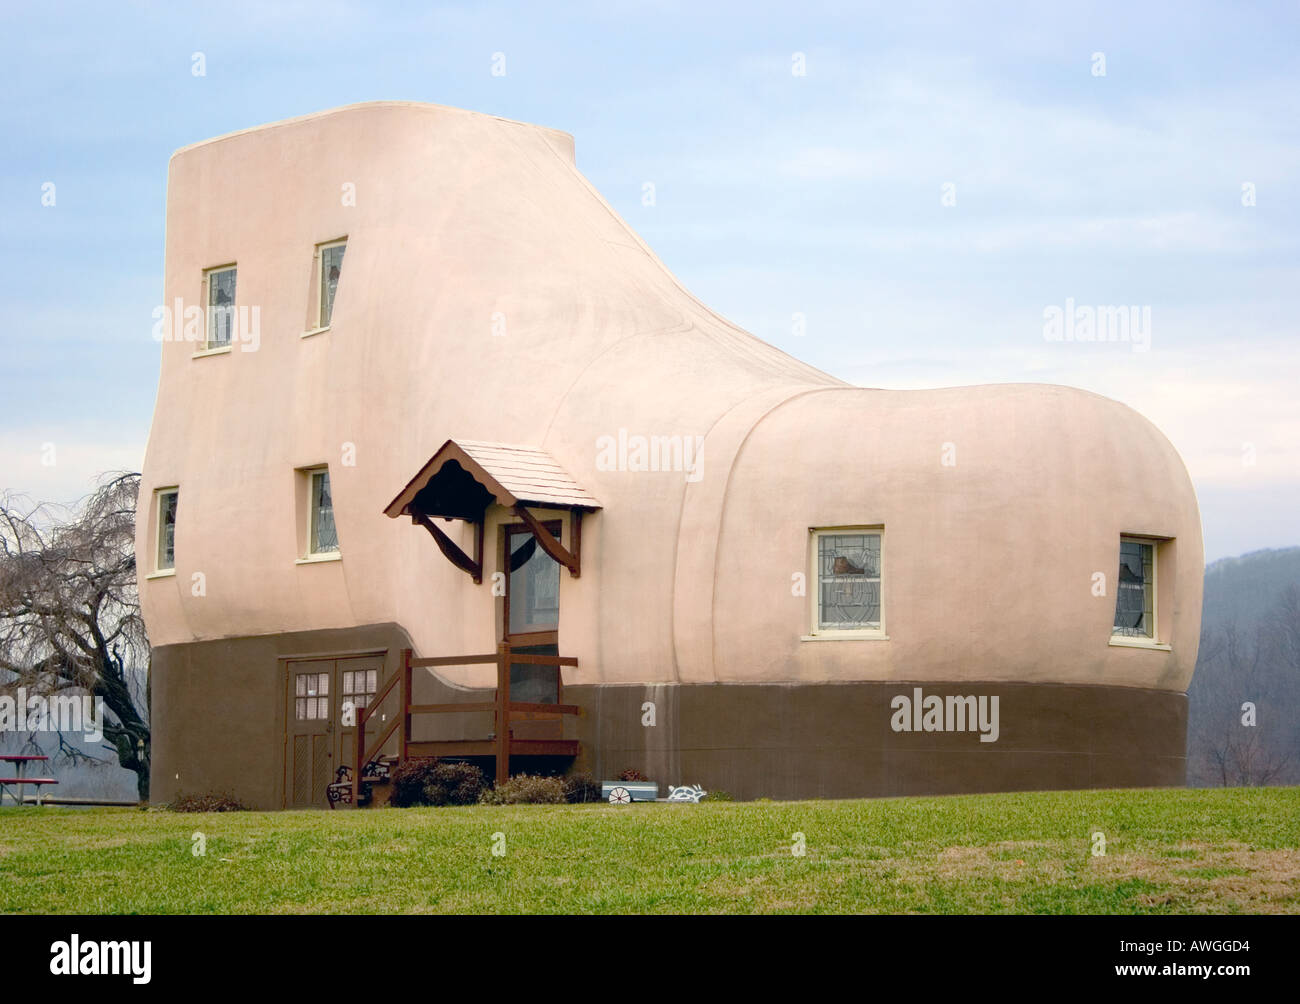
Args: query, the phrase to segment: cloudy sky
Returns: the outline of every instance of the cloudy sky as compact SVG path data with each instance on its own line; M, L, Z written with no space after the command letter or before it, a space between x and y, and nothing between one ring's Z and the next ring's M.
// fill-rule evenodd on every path
M1300 542L1300 9L1296 4L1132 4L919 5L595 2L540 14L537 4L181 3L3 4L0 17L0 489L67 503L86 493L97 471L140 467L156 389L159 348L150 335L161 286L166 160L177 147L229 131L360 100L424 100L557 127L575 135L579 167L691 290L721 313L793 354L853 382L890 389L1031 380L1080 386L1126 402L1154 420L1182 453L1199 492L1208 559ZM1149 345L1047 340L1044 312L1068 306L1150 308Z

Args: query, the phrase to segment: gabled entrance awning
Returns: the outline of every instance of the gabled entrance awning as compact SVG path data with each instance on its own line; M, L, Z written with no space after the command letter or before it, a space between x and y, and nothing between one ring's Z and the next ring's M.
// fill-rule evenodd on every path
M546 451L532 447L467 440L448 440L384 510L391 519L406 515L429 532L446 557L480 583L482 575L484 515L488 506L496 503L515 512L533 532L539 545L576 578L580 573L580 530L582 512L601 509L599 502L573 479ZM572 550L565 549L529 511L529 507L570 509L572 516ZM476 525L475 556L468 556L432 522L432 518L461 519Z

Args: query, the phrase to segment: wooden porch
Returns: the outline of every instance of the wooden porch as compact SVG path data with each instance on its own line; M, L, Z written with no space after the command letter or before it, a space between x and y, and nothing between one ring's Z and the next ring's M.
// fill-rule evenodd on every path
M562 721L564 716L580 714L578 706L563 704L563 667L577 667L578 658L555 655L513 652L510 642L501 642L494 653L414 659L412 649L403 649L398 670L358 714L355 764L352 774L352 805L360 805L361 785L373 779L366 777L366 766L379 757L394 735L398 736L396 762L399 766L414 757L494 757L497 784L509 779L510 756L536 756L575 757L579 748L578 740L554 739L514 739L512 723L526 721ZM413 670L421 668L446 668L495 663L497 670L497 684L491 701L424 704L413 704ZM492 712L494 716L494 736L478 740L413 741L411 722L416 715L477 713ZM511 700L511 667L517 665L556 667L555 702L523 702ZM399 700L398 712L373 741L366 740L366 725L396 688Z

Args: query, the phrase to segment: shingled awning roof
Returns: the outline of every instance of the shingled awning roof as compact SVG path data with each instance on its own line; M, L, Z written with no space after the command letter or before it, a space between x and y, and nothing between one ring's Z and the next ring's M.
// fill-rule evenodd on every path
M392 518L412 514L412 504L427 516L469 519L477 518L485 506L493 502L510 508L520 505L582 509L592 511L601 508L600 503L562 468L548 452L534 447L461 439L449 439L386 508L385 513ZM476 492L456 469L469 475L481 490Z
M406 515L429 532L446 557L481 583L483 570L483 532L486 508L495 503L512 510L532 531L543 550L577 577L580 573L581 513L601 509L599 502L571 477L546 451L534 447L469 440L448 440L384 510L391 519ZM568 509L571 513L571 547L565 548L529 510L529 506ZM431 519L461 519L477 525L472 556L466 554Z

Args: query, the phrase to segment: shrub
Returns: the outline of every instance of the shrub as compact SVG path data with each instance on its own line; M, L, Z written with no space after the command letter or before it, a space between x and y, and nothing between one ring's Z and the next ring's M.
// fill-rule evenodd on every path
M576 773L564 778L565 799L570 803L579 803L598 802L602 801L601 786L589 773Z
M640 771L634 768L628 768L621 772L620 776L620 780L627 782L637 782L646 781L647 779Z
M435 760L427 758L409 758L390 771L390 805L404 807L423 804L425 782L431 772Z
M423 805L438 806L476 804L486 787L484 775L478 767L466 763L441 761L431 758L411 758L390 774L391 792L390 804L399 807Z
M729 802L734 801L733 795L725 791L720 790L716 791L709 791L699 800L702 802Z
M566 802L566 784L563 778L525 775L517 775L494 789L483 792L480 800L484 804L557 804Z
M220 812L249 811L248 808L231 795L226 793L205 793L203 794L178 794L168 807L171 811L192 813L205 812Z

